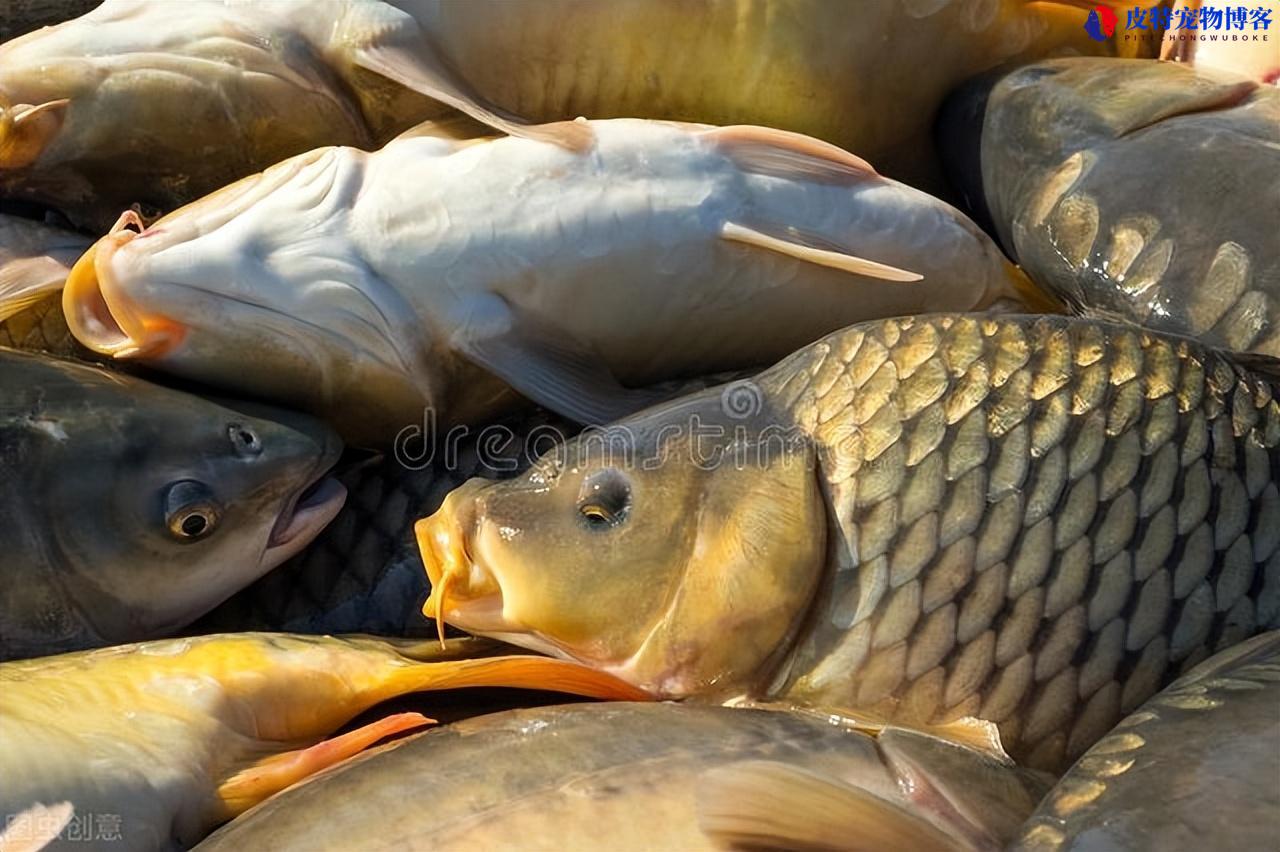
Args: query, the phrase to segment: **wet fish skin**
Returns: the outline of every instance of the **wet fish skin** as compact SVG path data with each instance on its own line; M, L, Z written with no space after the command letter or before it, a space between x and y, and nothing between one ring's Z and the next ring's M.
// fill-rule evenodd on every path
M1008 817L1031 809L1041 782L1006 762L917 733L891 730L878 738L838 728L819 718L776 711L653 704L610 703L520 710L471 719L412 738L354 760L334 773L285 793L214 834L198 848L205 852L234 848L341 849L355 846L404 849L557 849L570 848L653 849L724 849L724 840L715 831L725 822L748 822L752 808L739 801L717 801L713 785L732 773L769 767L785 776L816 777L876 796L870 814L840 816L840 826L852 829L840 848L901 848L903 825L922 819L934 833L941 827L946 842L919 842L912 849L995 849L1008 837ZM973 806L986 791L1000 804L980 810ZM901 791L911 777L921 793L914 797ZM799 814L808 821L814 804L800 803ZM771 788L780 799L793 800L784 786ZM861 837L864 845L850 847L848 837ZM433 807L420 807L428 795Z
M90 352L75 341L62 315L61 288L74 262L92 244L89 239L66 230L19 216L0 212L0 304L7 306L0 309L0 346L25 349L35 349L59 355L92 356ZM23 298L24 307L16 306L16 298Z
M945 148L980 150L980 154L952 167L967 196L987 206L1003 245L1034 278L1083 312L1124 318L1157 329L1194 336L1226 348L1280 355L1280 253L1274 239L1274 214L1280 204L1280 90L1242 77L1167 63L1072 58L1045 61L977 81L951 98L939 130Z
M416 530L434 591L424 610L460 628L591 663L662 695L751 696L850 711L906 725L942 725L968 715L996 722L1008 753L1032 766L1060 770L1176 674L1280 620L1280 493L1276 489L1280 416L1273 365L1233 358L1188 339L1085 318L922 316L859 324L801 350L748 384L697 394L616 424L622 445L584 437L549 453L522 477L503 483L468 482Z
M63 296L68 322L79 341L102 354L323 415L353 444L384 446L430 409L445 423L481 423L512 402L509 387L563 415L598 424L654 401L631 387L767 362L848 321L939 307L970 310L1033 290L984 234L950 205L873 173L859 158L813 139L764 128L723 128L634 120L581 123L597 140L588 154L521 137L460 141L428 132L406 135L372 155L349 147L310 151L181 209L141 232L117 229L77 262Z
M831 6L814 0L761 3L747 10L733 3L631 2L612 4L607 15L595 4L564 0L525 7L498 2L451 3L428 0L280 0L249 2L107 0L91 13L0 46L0 102L14 121L0 147L4 192L58 206L82 226L103 230L133 202L167 211L292 155L324 144L378 146L417 122L448 117L458 108L519 133L515 112L534 122L626 116L771 125L813 134L877 158L895 156L904 162L888 171L914 181L933 172L925 126L947 90L957 82L1016 54L1037 57L1059 47L1111 52L1084 37L1082 11L1043 3L889 0L862 3L859 27L831 27ZM912 85L897 85L886 67L911 67ZM17 121L26 106L45 106L45 114ZM877 34L898 33L891 46Z
M0 586L0 659L36 656L163 635L185 625L301 549L336 514L344 495L340 485L323 477L341 450L336 435L312 418L258 406L234 408L90 366L0 348L0 498L5 522L0 528L3 582ZM182 525L204 523L203 532Z
M1145 703L1081 758L1047 796L1010 848L1026 852L1115 849L1129 845L1136 836L1154 848L1192 848L1204 843L1216 848L1260 849L1273 845L1280 828L1280 793L1275 782L1280 772L1280 716L1276 710L1280 691L1280 633L1269 632L1213 656Z
M219 824L279 790L390 735L426 725L430 720L416 713L394 715L322 742L356 715L386 700L413 692L491 685L558 689L584 695L637 701L637 691L582 667L537 657L491 656L493 643L456 639L443 648L436 642L414 643L374 638L248 633L165 640L0 665L0 767L6 782L0 786L0 821L39 802L70 801L78 814L113 816L117 837L90 837L99 849L154 850L191 847ZM86 848L85 840L67 834L52 849Z

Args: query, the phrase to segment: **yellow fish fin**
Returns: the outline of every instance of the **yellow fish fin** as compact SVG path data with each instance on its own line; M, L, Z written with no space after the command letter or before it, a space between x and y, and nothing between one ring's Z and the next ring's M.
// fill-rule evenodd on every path
M710 769L699 777L695 809L701 831L724 845L807 850L848 850L852 852L881 852L885 850L918 850L922 852L951 852L965 847L933 824L894 803L835 778L806 769L775 761L748 761Z
M732 222L725 222L721 229L721 238L789 256L795 259L863 276L899 283L917 282L924 278L920 274L849 254L841 251L812 245L797 234L791 233L784 237L775 236Z
M75 811L71 802L65 801L48 806L38 803L7 819L0 833L0 852L38 852L52 843L69 823Z
M28 166L37 159L62 126L69 103L69 99L58 99L34 106L27 104L18 104L0 113L0 168L20 168Z
M237 772L220 784L217 793L228 817L237 816L260 802L302 780L361 752L384 738L431 724L435 721L417 713L410 712L393 715L306 748L271 755Z
M14 260L0 266L0 322L5 320L29 308L62 289L70 270L66 265L47 255Z

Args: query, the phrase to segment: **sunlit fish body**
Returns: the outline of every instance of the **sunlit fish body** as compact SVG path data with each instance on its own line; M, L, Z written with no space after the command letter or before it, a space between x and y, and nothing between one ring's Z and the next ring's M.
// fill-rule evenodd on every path
M801 350L756 378L659 406L549 452L520 479L468 482L417 528L434 591L424 610L459 627L599 666L661 695L793 701L910 725L946 725L968 715L996 723L1008 753L1037 767L1061 769L1181 670L1280 621L1280 404L1274 372L1260 372L1190 340L1092 320L1048 317L928 316L859 324Z
M77 263L63 296L67 319L76 337L94 351L323 414L351 440L389 442L431 408L445 421L474 423L498 411L506 385L561 414L596 424L635 410L653 397L623 387L720 370L759 366L850 321L941 308L969 310L1030 292L1030 286L975 224L942 201L880 176L856 156L808 137L757 127L720 127L622 119L580 123L596 140L587 152L518 137L458 141L427 125L372 154L352 148L324 148L301 155L187 206L138 233L125 220Z

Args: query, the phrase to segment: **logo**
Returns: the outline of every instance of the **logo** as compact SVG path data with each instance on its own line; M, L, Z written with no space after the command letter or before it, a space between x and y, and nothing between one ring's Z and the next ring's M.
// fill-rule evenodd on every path
M1115 12L1108 6L1098 5L1093 8L1085 24L1085 29L1090 38L1099 42L1103 42L1114 34L1118 21Z
M1188 4L1174 8L1135 6L1127 9L1123 39L1141 41L1269 41L1269 28L1272 21L1272 9L1265 6L1230 5L1226 6ZM1097 4L1089 13L1084 28L1091 39L1103 43L1120 29L1117 13L1110 5Z

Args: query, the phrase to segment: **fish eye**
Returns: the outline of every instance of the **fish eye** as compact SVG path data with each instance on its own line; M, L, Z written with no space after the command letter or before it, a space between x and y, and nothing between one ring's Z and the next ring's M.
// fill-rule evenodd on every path
M192 480L183 480L171 484L167 489L164 500L166 526L173 537L180 542L193 542L206 537L216 529L222 511L207 486Z
M228 428L228 435L237 453L244 456L256 456L262 452L262 443L256 432L250 427L233 423Z
M583 522L589 530L602 531L615 527L626 521L631 505L631 489L627 478L617 469L608 469L591 475L584 481L578 505L578 511Z

